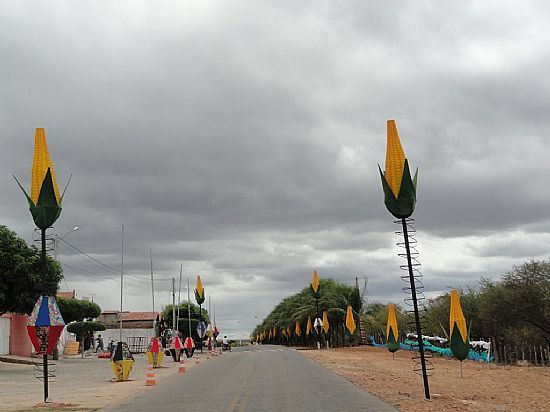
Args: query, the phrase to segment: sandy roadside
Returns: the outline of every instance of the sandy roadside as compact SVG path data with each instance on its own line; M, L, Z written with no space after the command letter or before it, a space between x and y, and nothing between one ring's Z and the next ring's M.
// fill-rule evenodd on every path
M550 368L540 367L516 367L489 365L467 361L463 363L463 378L460 377L460 363L456 360L438 357L432 359L434 373L429 379L432 398L429 402L425 400L421 376L416 375L412 370L411 352L398 351L394 358L386 349L365 346L354 348L343 348L327 350L305 350L299 352L310 358L403 411L410 412L451 410L456 411L550 411L550 398L547 391L550 386Z

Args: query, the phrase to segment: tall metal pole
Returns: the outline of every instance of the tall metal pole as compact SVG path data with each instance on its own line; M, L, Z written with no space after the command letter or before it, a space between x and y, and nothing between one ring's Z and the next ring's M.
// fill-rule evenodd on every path
M191 319L190 300L190 289L189 278L187 278L187 285L188 303L188 336L192 339L191 323Z
M417 301L416 290L411 258L406 219L402 217L402 224L406 250L411 291L413 302L414 311L416 328L419 345L419 351L421 360L421 364L425 394L426 399L430 399L429 385L428 380L424 352L423 342L420 321Z
M179 322L180 312L181 296L181 292L182 272L182 264L180 264L180 273L179 282L178 297L177 316L176 326L176 330L179 331Z
M173 276L172 281L172 288L173 306L172 311L173 317L172 328L175 332L176 326L176 317L175 298L175 279Z
M42 288L44 295L46 292L47 285L46 264L46 229L41 229L41 260L42 283ZM44 391L44 402L46 403L49 395L48 380L48 368L47 351L43 355L43 369Z
M200 325L202 321L202 304L199 304L199 321L198 325L200 326ZM199 345L201 353L203 353L203 349L202 338L199 333ZM202 329L201 330L202 332Z
M151 277L151 281L152 301L152 308L154 315L155 313L155 300L154 287L153 268L152 253L152 249L150 249L150 261ZM156 315L153 321L153 327L155 331L155 337L156 335Z
M122 327L123 325L122 320L123 312L122 314L123 308L123 282L124 260L124 224L122 224L121 233L121 276L120 299L120 314L119 337L119 341L122 342Z

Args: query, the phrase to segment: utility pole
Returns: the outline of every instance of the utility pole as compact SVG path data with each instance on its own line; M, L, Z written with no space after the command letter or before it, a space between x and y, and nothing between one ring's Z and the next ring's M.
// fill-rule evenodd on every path
M182 272L182 264L180 264L180 275L179 280L178 299L177 314L176 329L179 333L179 320L180 312L181 296L181 292Z
M122 224L121 231L121 266L120 279L121 283L120 292L120 322L119 341L122 342L122 325L123 327L122 319L123 313L122 315L123 305L123 284L124 262L124 224Z
M175 298L175 279L173 276L172 281L172 288L173 306L173 320L172 324L173 328L171 329L175 330L176 328L176 317Z
M153 268L152 253L152 249L150 249L150 261L151 277L151 281L152 301L152 305L153 313L155 313L155 300L154 287ZM156 326L156 315L153 321L153 327L155 331L155 337L157 333Z

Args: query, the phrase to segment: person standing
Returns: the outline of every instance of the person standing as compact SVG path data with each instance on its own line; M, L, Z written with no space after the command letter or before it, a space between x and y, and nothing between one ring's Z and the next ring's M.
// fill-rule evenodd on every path
M95 352L97 353L101 348L101 352L104 352L104 344L103 339L100 333L97 338L97 343Z

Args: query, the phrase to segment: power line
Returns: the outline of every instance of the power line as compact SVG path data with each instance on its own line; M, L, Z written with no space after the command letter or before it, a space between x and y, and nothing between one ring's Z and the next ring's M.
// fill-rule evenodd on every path
M120 269L112 267L108 265L96 258L84 252L77 247L72 244L64 239L59 239L69 247L74 250L79 254L84 256L88 258L94 262L112 271L116 272L117 275L120 274ZM126 273L128 272L122 272L127 276L133 277L140 280L148 283L150 280L142 276ZM155 281L171 281L171 278L156 278Z

